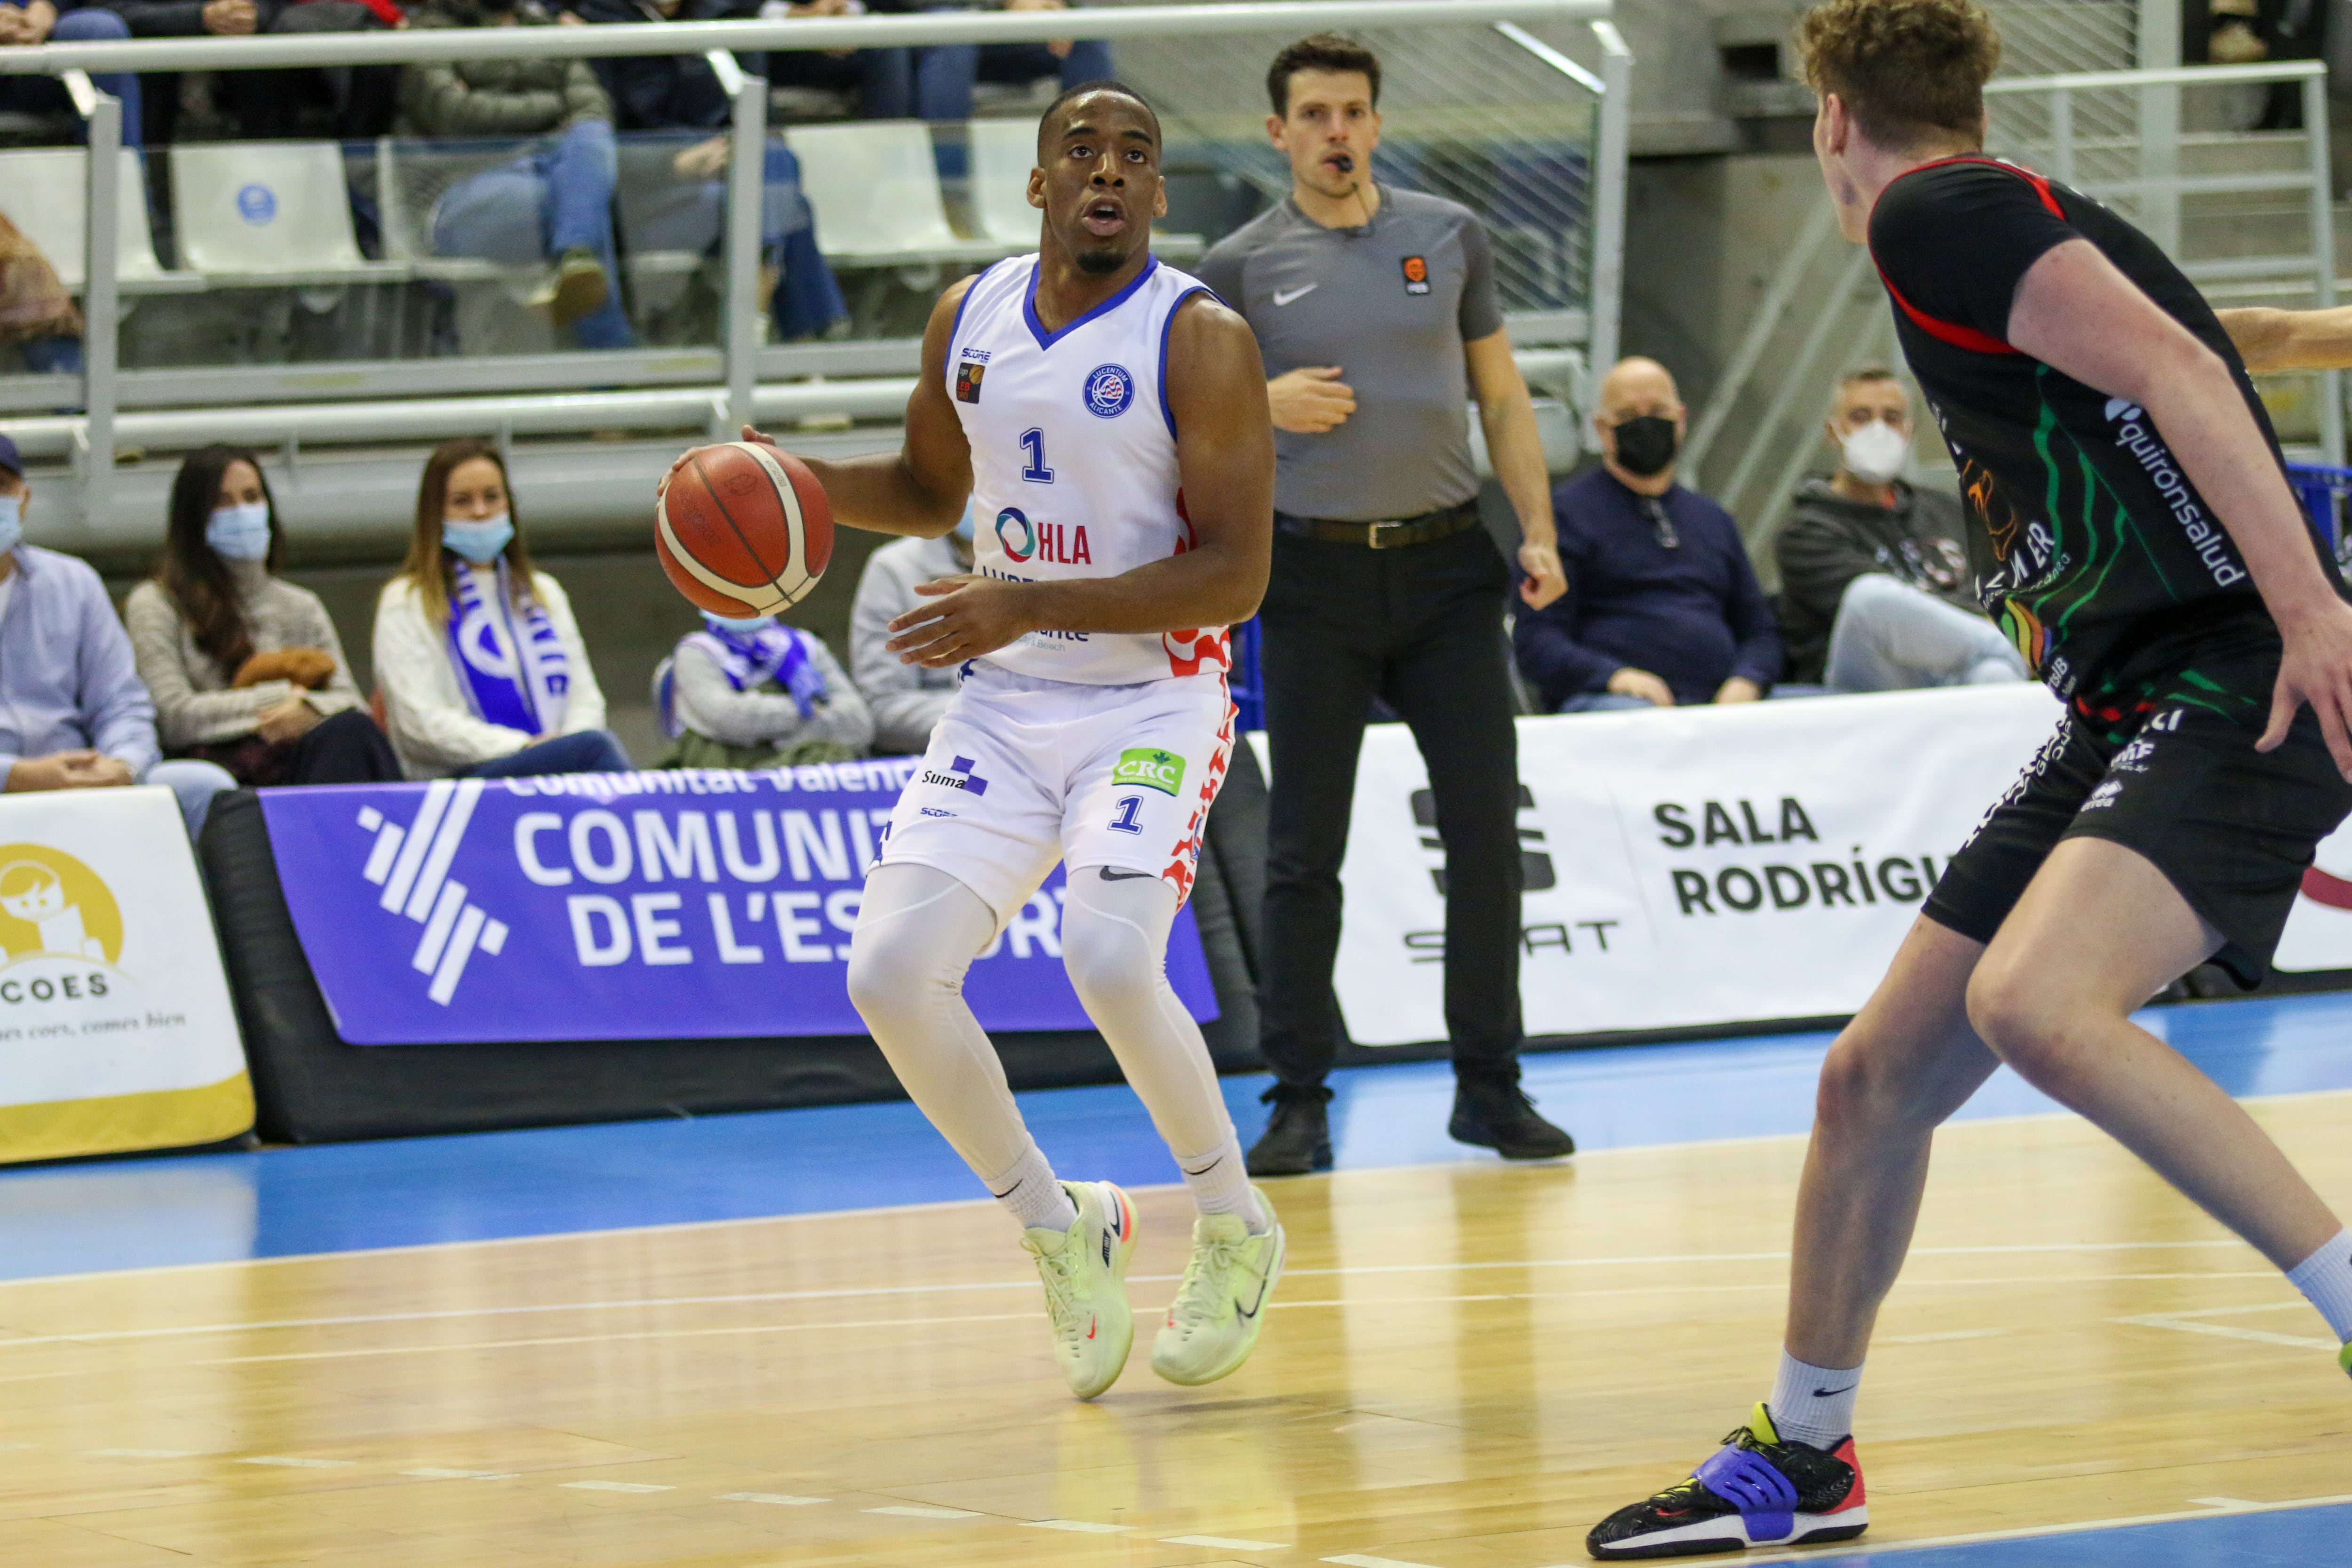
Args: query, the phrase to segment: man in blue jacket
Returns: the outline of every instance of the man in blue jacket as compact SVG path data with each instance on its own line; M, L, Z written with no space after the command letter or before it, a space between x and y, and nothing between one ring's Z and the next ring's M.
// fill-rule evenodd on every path
M1560 486L1553 494L1559 551L1569 586L1567 594L1542 609L1519 609L1513 634L1518 668L1547 711L1582 711L1754 700L1765 694L1781 672L1782 654L1777 626L1732 517L1717 501L1675 483L1675 459L1687 419L1671 374L1653 359L1622 360L1604 378L1593 421L1603 459L1600 468Z

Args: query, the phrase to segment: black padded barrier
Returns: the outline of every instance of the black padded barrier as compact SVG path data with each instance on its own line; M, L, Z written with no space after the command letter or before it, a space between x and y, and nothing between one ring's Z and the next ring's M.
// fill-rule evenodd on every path
M240 790L216 798L198 846L257 1099L259 1134L270 1142L302 1143L824 1105L904 1098L880 1051L866 1036L353 1047L341 1038L306 962L287 906L257 794ZM1255 1005L1236 918L1214 853L1204 855L1192 904L1223 1016L1203 1027L1221 1072L1256 1068ZM994 1037L1014 1089L1117 1082L1118 1066L1098 1033L1009 1033Z

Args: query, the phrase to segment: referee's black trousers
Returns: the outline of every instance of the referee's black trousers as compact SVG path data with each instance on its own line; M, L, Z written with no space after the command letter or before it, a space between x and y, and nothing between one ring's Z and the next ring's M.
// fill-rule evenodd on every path
M1340 880L1362 736L1372 698L1379 695L1408 723L1427 765L1445 858L1444 1014L1457 1076L1516 1082L1522 1031L1519 988L1521 862L1517 830L1516 733L1501 615L1511 577L1484 528L1425 544L1383 551L1276 533L1271 584L1261 612L1261 663L1272 773L1261 986L1262 1052L1284 1085L1320 1085L1344 1033L1332 983L1343 908ZM1402 788L1372 807L1412 822L1409 795Z

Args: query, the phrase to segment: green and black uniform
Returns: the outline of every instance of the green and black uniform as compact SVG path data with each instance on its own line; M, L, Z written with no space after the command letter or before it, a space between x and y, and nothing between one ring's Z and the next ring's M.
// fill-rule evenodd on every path
M2336 772L2308 710L2276 752L2252 750L2265 722L2283 645L2235 545L2146 414L2012 348L2004 339L2018 283L2043 253L2072 238L2088 241L2158 306L2221 356L2275 459L2278 443L2234 347L2204 299L2153 242L2097 202L2009 163L1969 156L1920 166L1888 184L1871 216L1870 249L1894 305L1898 339L1958 466L1980 598L2039 676L2068 706L2062 730L1955 859L1927 906L1931 918L1972 939L1989 941L2060 837L2090 834L2121 843L2150 859L2226 941L2218 957L2247 985L2261 978L2315 846L2352 808L2352 791ZM2315 532L2314 556L2335 581L2333 563Z

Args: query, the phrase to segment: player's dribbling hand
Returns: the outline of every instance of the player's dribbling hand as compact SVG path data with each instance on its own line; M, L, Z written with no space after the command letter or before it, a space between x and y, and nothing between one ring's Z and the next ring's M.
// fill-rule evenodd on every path
M931 602L900 615L887 628L895 635L886 646L901 662L933 668L947 668L1002 648L1034 628L1027 619L1028 585L972 574L961 574L919 584L915 591Z
M2298 708L2308 702L2318 721L2327 746L2340 773L2352 782L2352 606L2330 597L2318 603L2310 615L2278 620L2284 646L2268 724L2256 744L2257 752L2269 752L2285 741Z
M675 460L656 486L656 497L657 502L666 493L667 489L678 472L699 452L707 448L696 446L686 450ZM740 440L782 449L773 438L746 424L740 427Z

